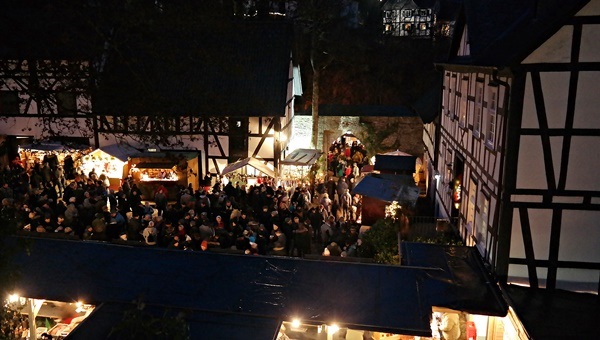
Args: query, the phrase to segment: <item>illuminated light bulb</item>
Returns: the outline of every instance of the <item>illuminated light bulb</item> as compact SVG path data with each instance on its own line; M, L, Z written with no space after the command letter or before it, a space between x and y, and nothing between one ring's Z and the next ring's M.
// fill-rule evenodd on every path
M19 300L19 296L16 294L10 294L8 298L9 303L14 303L18 301Z
M334 334L338 332L339 330L339 326L337 324L333 324L329 326L329 332L330 334Z
M300 320L298 319L293 319L292 324L291 322L292 328L299 328L301 324Z

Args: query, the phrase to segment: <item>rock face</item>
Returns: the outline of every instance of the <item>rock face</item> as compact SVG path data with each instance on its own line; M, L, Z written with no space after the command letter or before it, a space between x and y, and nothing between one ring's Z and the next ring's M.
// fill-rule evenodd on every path
M319 131L318 148L322 150L324 145L328 146L339 137L345 133L350 133L354 135L370 150L375 150L380 153L397 150L405 152L421 158L423 154L423 123L419 117L383 117L371 116L367 117L351 116L320 116L319 121ZM312 125L312 116L295 116L294 121L294 130L293 135L298 138L310 140Z

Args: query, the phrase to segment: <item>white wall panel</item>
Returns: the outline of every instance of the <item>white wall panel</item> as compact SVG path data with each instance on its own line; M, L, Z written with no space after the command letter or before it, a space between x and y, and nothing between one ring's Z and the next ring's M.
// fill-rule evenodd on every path
M559 260L566 261L600 262L600 226L597 221L600 221L600 211L578 211L568 210L563 212L562 221L562 228L560 240L560 247Z
M567 26L562 28L554 35L526 58L523 62L524 64L539 63L562 63L570 61L573 27Z
M584 292L597 293L598 279L600 275L600 271L596 270L588 270L565 268L558 268L557 273L557 281L556 288L559 289Z
M600 180L598 176L598 170L600 167L600 137L573 137L571 144L571 151L569 155L569 168L567 177L566 188L572 190L581 190L600 191Z
M548 128L565 128L565 118L567 109L568 95L568 91L570 76L570 72L547 72L541 74L542 87L546 112L548 121Z
M579 76L577 92L577 100L575 108L574 124L574 128L600 129L600 116L599 112L600 106L600 95L598 87L598 82L600 78L600 72L581 72ZM596 52L598 56L600 56L600 52Z
M579 16L600 15L600 1L598 0L591 0L588 4L584 6L584 7L581 11L577 13L577 16Z
M546 180L543 153L541 143L541 138L538 136L522 136L520 143L522 147L520 146L517 169L517 179L516 188L543 189L547 189L547 184Z
M594 25L584 25L582 29L582 38L580 50L579 61L582 62L596 62L600 61L600 47L597 42L600 41L600 24L596 24Z
M539 128L539 123L536 112L536 107L533 95L533 91L532 87L531 76L528 72L526 79L526 84L525 88L523 108L522 121L522 128Z

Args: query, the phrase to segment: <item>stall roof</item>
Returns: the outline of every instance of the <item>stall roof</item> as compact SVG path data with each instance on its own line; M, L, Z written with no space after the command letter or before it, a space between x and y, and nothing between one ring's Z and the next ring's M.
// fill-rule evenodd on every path
M26 237L28 248L14 254L13 262L20 270L19 292L24 296L62 301L82 301L96 305L107 303L129 304L141 300L146 305L172 310L192 311L192 327L211 321L210 334L227 334L231 336L214 338L245 339L252 328L251 319L266 327L278 327L278 321L296 318L312 323L339 323L348 327L414 335L431 336L429 321L433 306L441 306L473 313L492 315L506 315L506 307L491 290L499 290L487 276L477 277L483 269L466 252L450 258L451 251L432 245L418 263L431 268L307 260L296 258L238 255L118 245L103 242L66 240ZM9 237L3 246L13 246L23 241L23 237ZM411 262L415 251L409 249L406 256ZM446 254L445 261L441 261L436 255ZM87 327L93 327L93 314ZM100 328L107 328L99 320ZM268 334L275 334L275 328Z
M414 205L419 197L419 189L416 185L412 176L408 175L380 174L372 174L372 173L363 177L356 185L352 191L352 193L374 198L387 202L394 202L392 201L405 202Z
M132 147L126 144L116 143L118 144L113 144L101 147L100 146L100 150L126 163L130 157L134 157L141 152L137 149Z
M249 157L229 164L223 169L222 174L223 175L230 173L236 170L240 169L245 166L250 166L260 171L266 175L275 178L275 172L268 167L264 163L253 157Z
M475 247L457 246L448 246L424 243L401 242L402 262L407 266L435 268L440 270L430 272L432 280L425 284L431 284L435 286L441 282L449 283L448 290L440 290L428 286L428 291L435 292L436 296L432 299L438 302L435 306L464 311L474 314L505 316L508 310L508 306L497 283L485 269L483 260ZM480 301L489 301L489 306L483 306Z
M169 169L173 168L176 164L175 162L141 162L136 164L136 168L143 169Z
M414 172L415 170L416 161L417 157L406 154L405 155L399 154L376 154L375 159L374 170L385 171L409 171Z
M22 149L42 151L60 151L81 150L85 149L90 147L89 146L83 145L69 145L59 142L43 142L39 143L33 143L19 146Z
M519 286L515 285L508 285L504 288L517 315L532 339L565 339L569 338L588 339L598 338L600 331L600 302L597 294L575 292L558 289L553 290Z
M311 166L316 163L319 158L323 152L319 150L315 149L297 149L290 153L287 157L286 155L285 159L280 163L285 165L306 166Z

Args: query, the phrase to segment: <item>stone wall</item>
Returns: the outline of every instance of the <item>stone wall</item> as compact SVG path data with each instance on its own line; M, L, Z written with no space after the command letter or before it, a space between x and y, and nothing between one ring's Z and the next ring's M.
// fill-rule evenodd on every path
M423 130L423 123L419 117L384 117L327 116L319 118L319 135L318 146L321 150L324 144L329 145L336 139L345 133L351 133L364 143L368 150L375 150L380 153L398 150L408 153L415 156L422 157L423 153L423 142L422 138Z

